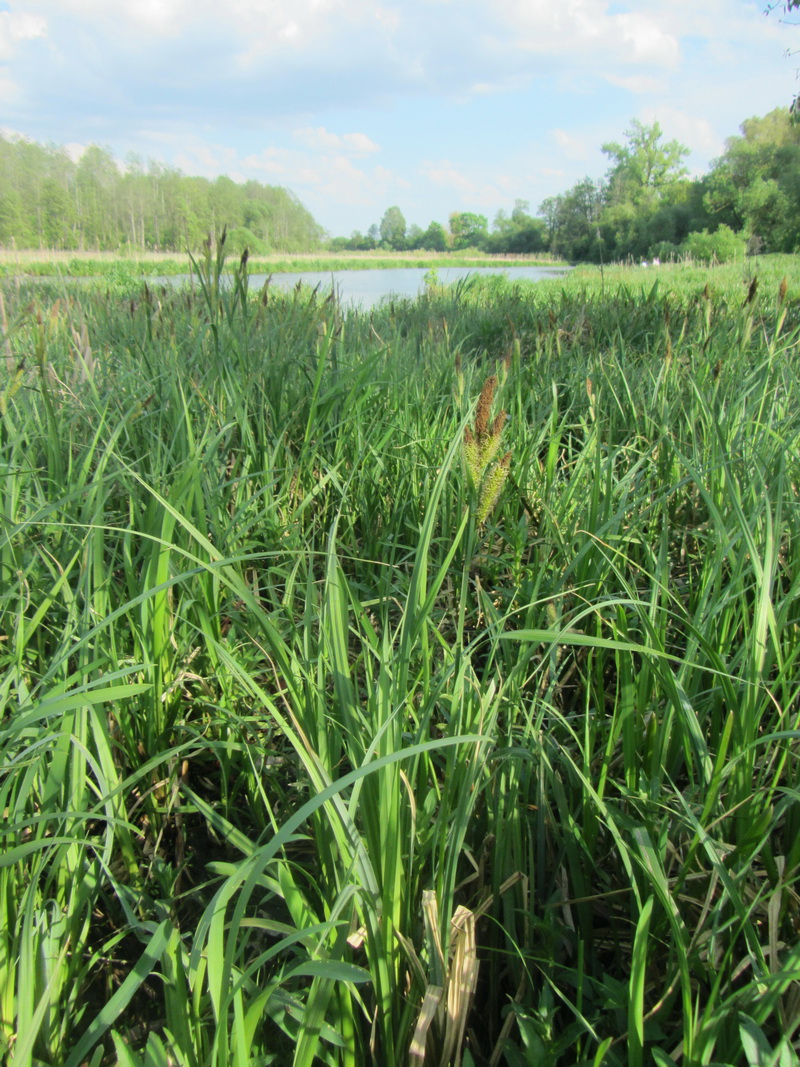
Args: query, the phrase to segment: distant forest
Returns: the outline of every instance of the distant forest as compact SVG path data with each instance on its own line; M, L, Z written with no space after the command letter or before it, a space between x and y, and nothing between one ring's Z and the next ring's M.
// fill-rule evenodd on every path
M0 247L77 250L183 251L197 249L208 232L228 225L228 247L248 246L253 253L318 249L325 232L290 190L253 181L239 184L224 176L211 180L183 175L179 170L151 161L145 167L139 158L130 155L121 169L107 149L91 145L76 164L63 147L39 145L24 138L0 138Z
M63 147L43 146L22 138L0 138L0 246L73 250L196 250L208 232L228 226L228 248L237 253L247 246L252 254L316 250L326 245L333 250L460 250L472 248L488 253L533 254L545 252L572 262L667 258L689 254L698 259L723 261L747 252L800 252L800 126L788 108L779 108L760 118L748 118L706 175L692 179L683 164L690 151L677 141L665 141L658 123L649 126L633 120L622 141L602 145L610 166L602 179L584 178L567 191L544 201L532 215L528 201L517 200L512 212L498 211L490 228L486 216L469 212L452 212L447 227L434 220L426 229L408 225L399 207L393 206L366 232L331 239L291 191L253 181L239 184L224 176L214 180L184 176L179 170L130 156L121 168L107 149L91 145L76 164Z
M690 179L684 161L690 150L676 141L665 141L658 123L648 126L633 119L622 143L610 142L601 147L611 163L605 176L597 181L586 177L564 193L546 199L532 216L528 201L518 200L512 212L498 211L490 228L486 216L472 213L452 213L448 230L435 221L425 230L413 226L407 229L400 208L393 206L365 233L334 239L333 246L343 249L447 249L477 248L489 253L533 254L545 251L571 262L661 258L665 259L688 254L701 260L728 260L744 252L800 252L800 126L788 108L778 108L762 118L751 118L742 123L741 134L727 139L725 153L713 163L708 175Z

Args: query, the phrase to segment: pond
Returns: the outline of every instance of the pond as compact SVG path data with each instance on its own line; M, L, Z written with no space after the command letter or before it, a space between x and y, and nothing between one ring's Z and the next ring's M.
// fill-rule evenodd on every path
M275 273L271 275L256 273L250 275L250 291L259 290L270 277L270 286L286 290L290 289L299 283L318 288L325 295L334 287L342 303L367 310L392 297L415 298L423 291L428 268L385 268L385 269L339 270L332 272ZM496 267L436 267L437 280L443 284L449 284L469 276L502 274L513 280L538 281L563 275L572 269L568 267L513 266L503 264ZM156 278L160 284L182 284L191 280L189 275Z

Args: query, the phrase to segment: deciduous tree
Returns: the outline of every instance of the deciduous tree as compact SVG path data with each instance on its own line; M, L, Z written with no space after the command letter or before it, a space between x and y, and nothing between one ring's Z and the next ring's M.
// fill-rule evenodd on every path
M380 235L382 240L393 249L397 250L402 249L406 233L406 221L399 207L393 206L386 210L380 224Z

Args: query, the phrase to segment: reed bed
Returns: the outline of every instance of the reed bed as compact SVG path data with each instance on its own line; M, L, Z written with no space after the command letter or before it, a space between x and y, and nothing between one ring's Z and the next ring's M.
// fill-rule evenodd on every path
M800 285L733 273L578 274L556 286L466 282L362 314L307 291L249 293L245 265L221 287L222 255L209 249L193 291L7 285L2 313L0 600L0 1043L13 1066L286 1064L628 1065L796 1064L800 1034L800 662L800 359Z

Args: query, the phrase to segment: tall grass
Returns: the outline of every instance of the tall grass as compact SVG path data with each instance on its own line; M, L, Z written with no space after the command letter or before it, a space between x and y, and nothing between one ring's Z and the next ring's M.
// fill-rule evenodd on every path
M796 1064L800 1005L797 878L800 861L798 598L800 441L798 284L749 286L716 272L709 288L695 275L577 277L560 287L467 282L363 315L306 292L250 294L243 264L232 286L219 286L222 262L210 248L192 292L6 289L3 326L0 719L0 1036L9 1064L488 1064ZM485 483L494 476L499 494L486 508Z

